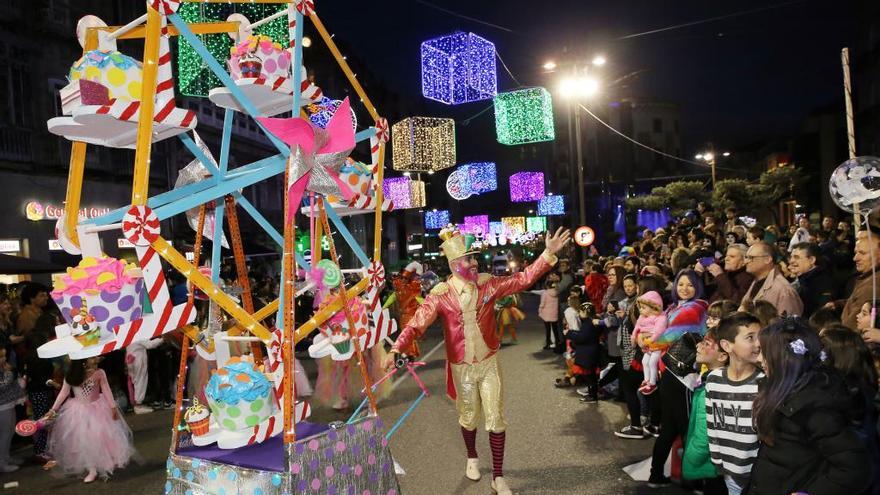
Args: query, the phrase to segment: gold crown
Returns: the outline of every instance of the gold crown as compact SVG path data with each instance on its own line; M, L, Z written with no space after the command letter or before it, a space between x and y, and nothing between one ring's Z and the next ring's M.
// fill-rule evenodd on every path
M479 251L471 247L474 241L473 236L467 235L462 235L456 227L450 225L439 232L439 237L444 241L439 247L446 258L451 261L467 255L477 254Z

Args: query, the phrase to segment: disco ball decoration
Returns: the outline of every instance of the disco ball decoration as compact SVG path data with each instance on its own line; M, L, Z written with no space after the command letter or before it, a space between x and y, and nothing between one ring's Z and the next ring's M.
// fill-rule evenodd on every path
M325 129L333 115L342 103L342 100L334 100L323 95L319 101L305 106L309 116L309 120L318 127ZM357 130L357 118L353 108L350 108L353 129Z
M494 98L497 93L496 52L494 44L472 33L458 32L426 41L421 44L422 94L427 98L447 104L453 105Z
M837 167L830 177L829 184L830 196L837 206L850 213L854 213L854 206L857 202L859 211L868 213L880 204L880 158L868 156L848 160Z
M459 166L453 171L447 179L446 187L448 192L453 199L462 200L486 192L497 190L497 182L496 165L492 162L478 162Z

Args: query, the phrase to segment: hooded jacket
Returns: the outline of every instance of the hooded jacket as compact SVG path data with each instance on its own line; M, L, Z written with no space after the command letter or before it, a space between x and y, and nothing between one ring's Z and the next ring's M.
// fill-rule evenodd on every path
M763 444L753 465L747 495L775 495L801 492L817 495L861 494L870 486L872 475L868 452L851 427L848 417L851 401L841 380L835 375L818 371L808 383L789 395L777 408L774 414L774 445Z

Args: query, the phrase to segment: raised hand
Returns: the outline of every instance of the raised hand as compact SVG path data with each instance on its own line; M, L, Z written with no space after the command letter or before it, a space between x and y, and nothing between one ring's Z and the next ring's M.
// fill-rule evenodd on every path
M548 232L545 241L545 246L546 250L549 254L554 255L560 251L568 242L572 236L569 230L559 227L553 235Z

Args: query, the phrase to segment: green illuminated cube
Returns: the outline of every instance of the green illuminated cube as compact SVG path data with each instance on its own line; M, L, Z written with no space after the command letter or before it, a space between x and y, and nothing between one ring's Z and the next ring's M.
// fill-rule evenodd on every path
M555 140L552 102L551 95L545 88L537 87L527 89L498 94L494 99L497 141L506 145L516 145Z

